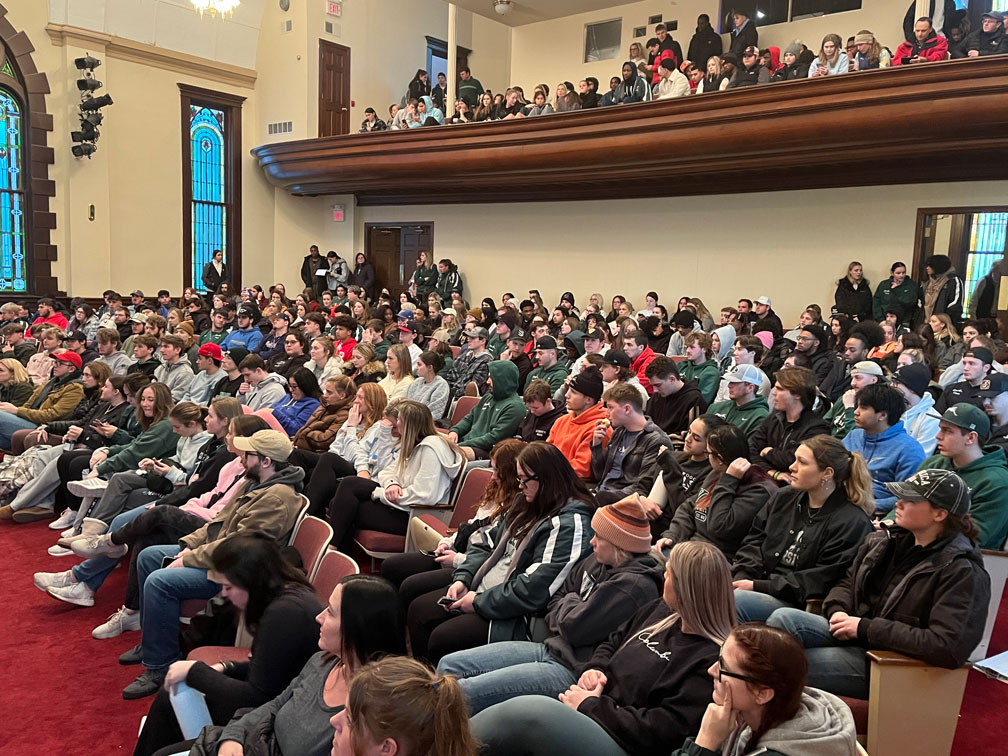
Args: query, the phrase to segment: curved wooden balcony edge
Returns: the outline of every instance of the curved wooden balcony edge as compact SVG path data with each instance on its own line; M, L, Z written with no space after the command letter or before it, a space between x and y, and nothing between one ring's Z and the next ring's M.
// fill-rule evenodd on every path
M1001 179L1008 177L1008 55L871 71L817 80L787 82L680 99L515 120L273 143L251 150L269 181L297 195L355 194L361 205L569 200L701 195L774 190Z

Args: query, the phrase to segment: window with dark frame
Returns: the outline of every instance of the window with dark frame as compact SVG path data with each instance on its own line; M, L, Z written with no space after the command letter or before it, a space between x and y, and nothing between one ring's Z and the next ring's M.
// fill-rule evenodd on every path
M622 19L616 19L607 21L585 24L585 46L583 63L588 63L619 58L622 45Z
M241 285L241 108L245 98L179 84L181 100L183 165L182 176L183 202L183 284L204 291L201 280L203 268L212 258L215 250L222 250L232 289Z
M6 61L0 75L0 292L26 293L28 289L27 261L26 208L26 198L25 187L28 177L25 169L23 148L24 126L22 106L15 94L3 85L2 76L14 77L9 65Z
M744 0L740 2L721 1L721 33L729 33L733 30L732 10L737 9L746 12L749 18L759 27L816 17L837 13L861 9L863 0Z

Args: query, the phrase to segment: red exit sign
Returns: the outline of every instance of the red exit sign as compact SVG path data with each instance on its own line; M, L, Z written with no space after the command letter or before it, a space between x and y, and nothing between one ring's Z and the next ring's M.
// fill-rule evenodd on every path
M334 16L340 17L342 14L342 8L341 3L334 0L327 0L327 14Z

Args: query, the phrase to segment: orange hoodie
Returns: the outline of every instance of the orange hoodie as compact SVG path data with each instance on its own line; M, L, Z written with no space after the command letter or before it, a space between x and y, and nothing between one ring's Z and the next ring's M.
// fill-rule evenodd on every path
M597 421L605 419L605 404L600 401L576 417L569 412L557 419L551 430L548 441L559 449L570 462L578 477L587 481L595 481L591 469L591 441ZM606 446L612 434L612 427L607 429L603 445Z

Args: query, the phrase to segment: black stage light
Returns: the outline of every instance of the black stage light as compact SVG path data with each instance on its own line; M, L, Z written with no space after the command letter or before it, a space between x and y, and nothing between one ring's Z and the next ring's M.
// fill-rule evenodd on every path
M82 102L79 109L83 112L87 112L96 111L103 107L114 104L112 98L107 94L106 94L99 97L88 99Z
M101 61L91 56L87 55L87 56L75 59L75 65L78 70L93 70L101 65Z
M86 142L72 146L72 154L77 158L88 156L95 152L96 147L93 143Z
M77 88L81 91L93 92L102 87L104 83L92 77L77 79Z

